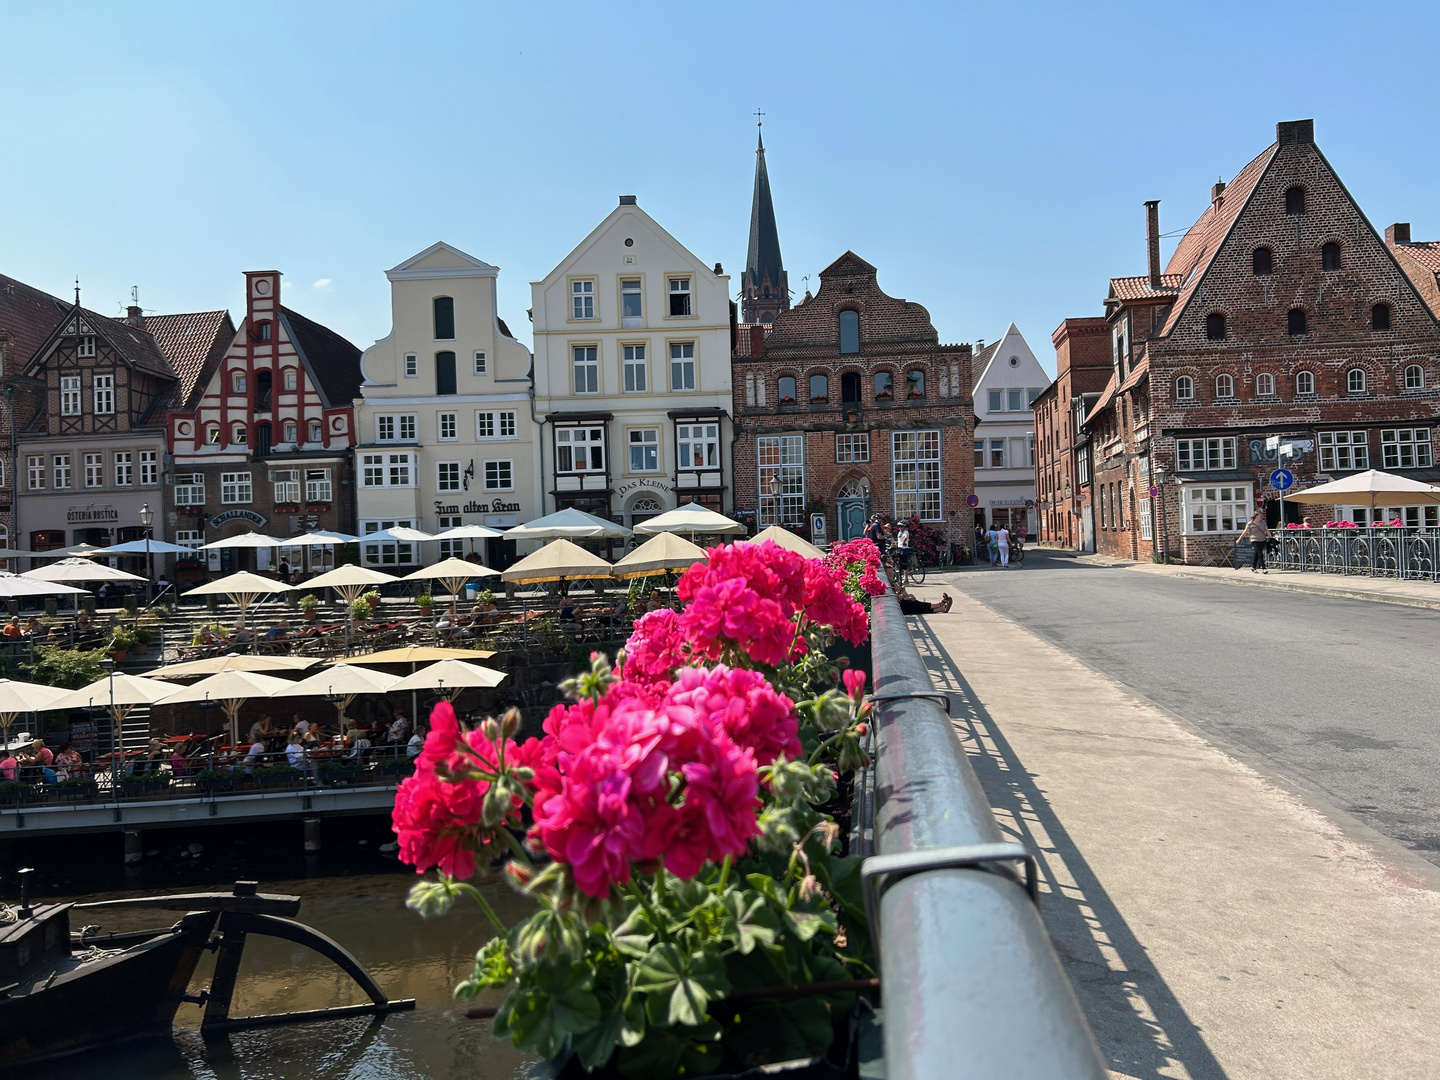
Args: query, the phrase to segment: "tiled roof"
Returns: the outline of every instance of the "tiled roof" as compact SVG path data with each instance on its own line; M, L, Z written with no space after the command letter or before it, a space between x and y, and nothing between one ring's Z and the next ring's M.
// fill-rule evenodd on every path
M361 350L338 334L288 308L282 307L281 312L291 340L311 371L327 407L345 407L359 396L363 377L360 365Z
M1440 274L1440 242L1419 242L1400 245L1395 245L1390 249L1398 256L1407 257L1417 265L1433 273Z
M0 275L0 334L8 334L10 341L3 343L4 350L17 367L26 363L48 338L70 307L65 301L4 275Z
M983 377L990 362L994 357L1004 339L1003 337L986 346L972 357L972 384L978 386Z
M1159 336L1168 335L1196 290L1208 266L1237 219L1278 150L1278 143L1273 143L1241 170L1224 190L1221 198L1213 201L1181 240L1165 269L1165 277L1174 276L1181 282L1179 295Z
M234 338L235 330L227 310L192 313L146 316L143 327L153 338L178 378L180 383L170 405L174 408L187 399L203 377L217 365Z
M1091 421L1109 406L1117 391L1115 377L1113 373L1111 377L1103 391L1086 412L1083 422L1088 425ZM1093 395L1087 394L1083 398L1088 398Z
M1112 278L1110 282L1110 299L1124 301L1168 296L1174 297L1183 282L1179 274L1161 274L1161 287L1158 291L1152 289L1147 275Z

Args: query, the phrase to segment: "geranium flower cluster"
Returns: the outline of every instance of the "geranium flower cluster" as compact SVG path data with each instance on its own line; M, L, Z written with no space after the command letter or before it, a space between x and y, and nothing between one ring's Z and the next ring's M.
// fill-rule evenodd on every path
M1327 521L1324 527L1328 528L1347 529L1354 529L1359 527L1354 521Z
M676 594L688 604L679 617L679 627L696 657L712 660L747 657L767 666L795 660L809 649L803 633L811 625L828 627L845 640L858 645L868 637L868 618L863 607L844 592L845 573L820 560L811 560L769 542L712 547L707 553L707 563L693 565L679 580Z
M883 594L885 586L878 574L882 561L879 549L870 539L861 537L841 544L832 545L826 557L827 564L845 574L844 590L854 599L865 605L871 597Z

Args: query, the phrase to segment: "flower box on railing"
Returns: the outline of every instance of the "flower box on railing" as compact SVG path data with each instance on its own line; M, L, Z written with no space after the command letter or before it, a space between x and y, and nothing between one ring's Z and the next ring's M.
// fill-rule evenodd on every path
M306 512L316 513L329 512L332 508L332 504L328 502L306 502L304 505Z
M201 516L205 515L205 508L202 506L176 506L176 513L180 515Z
M300 508L298 504L289 503L291 504L276 504L273 508L273 512L279 514L296 514L300 512Z

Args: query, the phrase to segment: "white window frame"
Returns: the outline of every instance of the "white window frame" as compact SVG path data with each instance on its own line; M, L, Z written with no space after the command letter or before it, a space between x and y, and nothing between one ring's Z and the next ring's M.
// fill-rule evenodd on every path
M205 480L203 472L192 474L180 474L175 477L174 496L173 502L177 506L203 506L205 502Z
M200 552L200 547L205 543L204 530L194 529L196 530L177 530L174 535L174 544L190 549L196 558L202 558L206 553Z
M134 476L133 469L133 452L116 452L113 459L114 477L114 483L116 487L128 487L133 485Z
M461 479L461 466L459 461L438 461L436 465L436 492L458 492L462 490Z
M992 413L1000 413L1004 412L1005 396L1002 389L994 388L990 388L987 394L987 412Z
M82 414L82 390L81 377L77 375L61 375L60 380L60 388L61 416L78 416Z
M577 395L594 395L600 393L599 364L599 344L571 345L572 392Z
M79 358L94 358L96 355L96 338L92 335L82 335L77 338L76 355Z
M637 328L644 325L644 278L638 275L621 277L618 284L620 321L622 328ZM627 302L633 298L635 302L633 313L627 311Z
M692 278L689 274L667 278L666 318L692 318L696 316L692 283ZM684 305L687 310L681 313L675 313L671 310L676 297L684 297Z
M282 371L282 392L298 392L298 369L294 367L285 367Z
M485 376L488 372L488 362L487 353L482 350L473 351L473 374L479 376Z
M405 353L403 360L403 376L406 378L418 378L418 354L412 353Z
M393 488L413 488L417 486L418 468L418 455L413 453L368 452L360 454L359 486L368 489Z
M143 450L139 452L140 486L155 486L159 484L158 465L158 452L151 450L147 451Z
M452 412L442 412L437 414L437 441L452 442L458 441L458 413Z
M518 438L518 413L513 410L480 410L475 413L476 423L476 441L508 440Z
M1368 432L1363 430L1325 431L1317 433L1321 472L1340 472L1363 471L1369 468L1368 451Z
M1416 391L1425 389L1425 375L1423 366L1417 364L1407 365L1404 375L1406 391ZM1415 378L1411 379L1413 374Z
M248 432L247 425L242 422L236 422L232 424L232 445L246 445L248 440Z
M333 502L333 488L330 468L305 470L305 502L312 504L327 504Z
M28 490L35 491L42 491L47 489L47 474L46 463L44 455L28 455L27 460Z
M299 505L301 485L300 480L300 473L298 469L271 471L270 480L273 486L273 502L278 505Z
M603 426L565 426L556 428L555 435L556 442L555 471L558 475L585 475L605 472L605 430ZM574 467L575 457L574 450L583 446L587 464L579 469ZM599 455L599 464L594 464L597 451ZM585 433L583 438L577 438L581 433ZM569 461L568 466L561 463Z
M1431 468L1433 461L1431 442L1431 432L1428 427L1382 429L1381 434L1383 469Z
M571 284L571 321L589 321L596 319L595 306L595 279L572 279Z
M1008 462L1008 448L1007 441L1002 438L991 438L989 442L988 452L989 468L997 468L1001 469L1009 467Z
M1153 539L1152 510L1152 500L1147 496L1142 496L1139 501L1140 539L1148 541Z
M1194 381L1190 376L1182 375L1175 379L1175 401L1194 401Z
M84 473L83 480L85 489L98 489L105 487L104 478L105 470L104 453L88 452L83 455L83 465Z
M1180 518L1184 535L1211 535L1241 532L1252 514L1253 500L1252 485L1247 482L1214 486L1206 484L1183 485L1184 508Z
M247 392L247 378L245 372L241 371L235 371L231 373L232 394L243 394Z
M253 494L252 473L246 472L221 473L221 503L227 505L241 505L253 503Z
M70 490L72 485L72 459L69 453L52 456L52 485L55 490Z
M1296 391L1297 396L1307 396L1316 394L1316 383L1314 373L1307 370L1303 370L1296 373L1295 379Z
M677 425L677 448L678 452L677 469L692 470L714 470L720 468L720 437L718 421L700 421Z
M670 364L670 392L694 392L697 385L697 368L694 342L671 342L669 346Z
M376 416L376 443L414 443L417 439L417 430L416 414L385 414Z
M799 434L759 436L756 441L759 522L762 527L775 524L798 524L804 521L806 504L805 487L804 436ZM779 478L781 487L778 499L769 493L769 482L774 476Z
M286 444L293 444L298 443L298 423L293 420L288 420L283 422L282 427L282 442Z
M938 429L910 431L892 431L892 475L893 511L897 520L904 521L917 514L922 521L943 521L941 434Z
M1362 395L1366 393L1368 388L1368 377L1363 368L1350 368L1346 374L1347 395Z
M308 442L318 444L323 442L323 422L317 419L308 420L309 434Z
M1257 397L1271 397L1275 396L1275 379L1273 374L1267 372L1257 373L1256 380L1256 393Z
M1229 399L1235 397L1235 384L1233 376L1227 373L1222 373L1216 377L1215 392L1217 398Z
M113 415L115 411L115 385L114 376L110 374L95 374L93 378L92 388L93 410L96 415Z
M362 563L371 566L411 566L416 565L419 545L411 543L388 541L365 543L362 538L368 534L401 527L415 528L415 519L389 519L385 520L369 519L361 522L362 550Z
M647 345L643 343L622 344L622 391L626 393L649 393L648 376Z
M987 441L984 439L975 439L973 442L973 451L975 458L974 468L977 470L987 468Z
M837 464L868 463L870 458L869 433L835 434L835 459Z
M1237 469L1236 442L1234 438L1216 438L1176 439L1176 471L1185 472L1232 470Z
M660 472L659 441L659 428L631 428L627 434L627 471L631 473L656 473Z
M487 492L514 491L514 467L512 459L485 459L483 463L483 490Z

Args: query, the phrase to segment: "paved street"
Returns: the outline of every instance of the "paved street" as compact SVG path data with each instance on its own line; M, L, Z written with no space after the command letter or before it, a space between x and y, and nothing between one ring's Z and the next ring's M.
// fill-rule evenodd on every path
M1032 551L1023 569L1009 572L968 571L944 579L945 589L962 591L1219 740L1251 763L1307 788L1328 802L1440 865L1440 669L1434 645L1440 638L1440 612L1374 603L1178 579L1136 569L1092 565L1065 556Z

